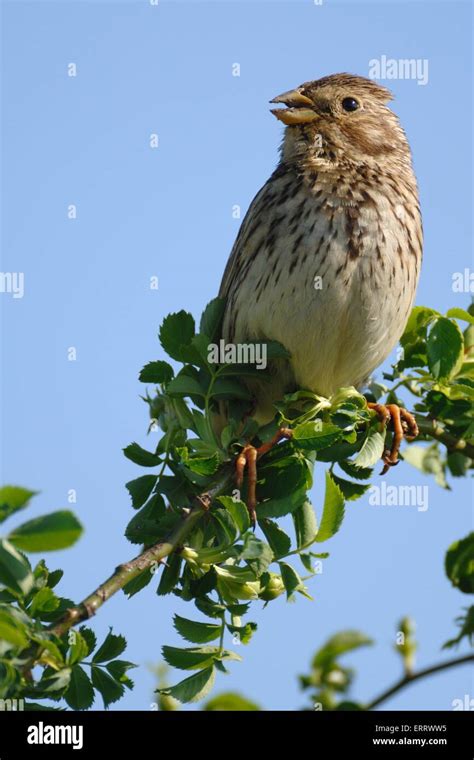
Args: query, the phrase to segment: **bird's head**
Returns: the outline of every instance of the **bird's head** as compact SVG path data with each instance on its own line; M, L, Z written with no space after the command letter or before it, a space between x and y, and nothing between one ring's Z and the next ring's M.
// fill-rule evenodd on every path
M279 95L270 102L287 107L272 109L272 113L287 126L283 147L283 159L303 157L327 160L336 162L342 158L356 161L376 159L383 155L406 153L408 148L405 136L397 117L386 105L392 98L390 91L369 79L345 73L336 74L305 83L295 89Z

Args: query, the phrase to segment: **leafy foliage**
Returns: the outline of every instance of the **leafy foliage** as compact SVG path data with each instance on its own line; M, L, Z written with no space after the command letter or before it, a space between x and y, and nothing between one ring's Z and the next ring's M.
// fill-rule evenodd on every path
M208 305L200 321L199 334L192 316L183 312L167 317L160 331L161 346L182 366L175 374L159 372L155 395L146 397L152 419L164 432L151 456L161 457L160 474L154 485L148 475L128 485L134 506L145 504L138 514L143 526L142 539L157 539L174 525L183 508L189 508L195 496L206 492L249 440L258 445L270 439L280 425L292 427L292 438L272 448L258 463L258 525L261 536L253 535L246 505L248 482L238 493L230 482L179 552L181 563L173 562L166 569L158 593L173 593L185 601L192 601L201 613L221 622L208 624L179 618L174 623L181 636L202 648L181 649L183 661L203 661L202 675L186 682L186 689L170 687L162 692L178 699L194 700L214 682L210 670L222 670L224 631L244 630L244 625L232 626L227 619L240 602L269 604L284 594L288 600L300 595L311 598L305 584L314 574L312 545L329 540L342 526L346 505L363 496L370 485L366 483L386 447L385 434L363 396L353 388L343 388L329 400L304 389L288 395L276 407L275 422L259 430L254 421L246 416L252 402L244 379L260 372L253 365L213 364L208 349L220 334L223 303L217 298ZM433 310L415 308L401 342L405 353L393 370L394 391L379 385L377 399L385 392L388 402L401 403L395 391L402 388L417 396L417 411L430 417L435 408L438 422L446 432L472 439L472 411L457 394L459 385L474 387L471 358L465 351L464 338L456 320L472 320L468 313L457 309L444 317ZM326 473L325 496L319 519L306 494L313 483L313 471L316 461L331 462L331 471ZM442 460L438 441L428 448L419 445L424 457L423 465L413 457L413 464L435 474L440 484L444 485L447 462ZM169 503L155 518L145 500L161 493ZM221 431L213 422L225 403L227 423ZM278 520L291 514L295 536L290 536ZM456 466L458 471L473 464L461 451ZM288 355L276 345L269 348L276 361ZM165 648L167 661L181 657L175 648ZM304 580L292 561L299 556L305 573ZM220 649L210 651L208 644L220 637ZM446 418L439 414L443 398L446 404ZM453 403L460 414L453 416ZM337 464L343 475L333 471Z
M68 511L60 511L30 520L13 529L6 538L0 539L0 699L20 697L26 700L26 709L33 709L39 700L58 702L63 698L69 707L76 710L88 709L93 705L97 692L101 695L105 707L123 696L125 688L131 688L133 683L127 675L129 669L135 667L132 663L116 659L125 650L125 639L110 632L100 647L96 650L96 638L91 629L84 626L60 636L56 635L48 624L74 605L72 601L57 594L55 589L62 577L62 570L50 571L43 559L33 566L24 551L51 551L70 546L81 536L82 528L76 517ZM12 486L1 489L4 519L27 505L34 492ZM40 678L34 676L28 662L28 655L35 650L35 661L43 668ZM41 709L49 709L43 703ZM92 661L85 662L92 655Z
M189 617L175 616L174 625L187 646L163 646L163 656L168 665L190 673L179 683L159 688L160 700L169 704L198 701L209 693L215 681L240 655L226 647L226 637L247 646L258 628L247 616L256 605L311 597L307 586L318 572L313 560L327 560L328 552L313 551L340 531L346 508L364 495L389 438L363 394L348 386L327 399L303 388L285 396L275 407L275 420L260 429L252 417L253 399L246 380L257 376L263 383L267 374L252 363L215 363L212 347L219 339L224 303L216 298L204 310L197 333L195 319L184 310L166 317L158 333L161 346L173 362L154 360L144 366L138 379L149 386L144 397L149 411L151 430L160 432L153 450L134 442L124 448L124 456L147 472L126 483L134 512L124 532L129 541L151 551L150 560L134 567L132 574L116 569L114 592L120 587L130 597L154 582L157 562L164 564L156 588L157 595L171 594L196 608ZM33 567L25 553L71 547L83 530L73 513L60 511L24 522L0 539L0 697L23 696L30 700L64 700L73 709L90 709L99 693L106 707L120 698L133 684L127 673L135 665L121 659L126 640L110 632L99 648L90 627L69 630L75 621L56 627L70 609L84 611L54 591L62 571L50 571L42 560ZM430 308L414 308L401 341L403 351L391 374L384 377L393 387L371 382L369 399L401 404L400 392L411 394L422 436L403 451L406 460L448 488L448 476L461 477L472 467L474 374L473 370L474 316L456 307L444 316ZM315 656L310 675L302 679L303 688L311 688L325 709L358 709L354 703L336 701L348 691L353 673L338 662L341 655L371 642L364 635L351 631L334 636ZM257 447L273 439L279 427L291 428L291 437L273 446L258 460L257 491L257 526L252 525L247 506L249 487L247 472L239 492L233 474L236 457L249 442ZM452 584L465 593L473 591L472 536L450 547L445 567ZM35 492L8 485L0 490L0 523L27 506ZM323 505L313 506L308 497L316 466L326 469ZM275 342L263 344L273 367L289 357L287 350ZM452 646L472 634L472 611L467 611L458 637L445 645ZM414 651L407 643L403 654L406 668ZM41 677L32 676L31 664L42 666ZM153 549L168 547L155 562Z

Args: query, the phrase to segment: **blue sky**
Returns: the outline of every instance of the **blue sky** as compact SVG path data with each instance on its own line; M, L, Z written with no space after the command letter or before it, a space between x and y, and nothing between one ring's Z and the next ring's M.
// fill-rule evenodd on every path
M162 357L156 332L165 314L185 308L197 315L215 293L240 222L231 215L235 203L244 211L275 165L283 127L269 114L268 101L277 94L310 79L343 70L367 76L370 59L381 57L427 59L430 73L426 86L411 80L387 81L414 152L425 226L425 256L417 302L442 310L467 304L470 296L452 292L452 275L471 264L471 4L444 2L379 3L299 2L130 2L3 2L3 114L2 271L25 272L25 294L20 300L2 293L2 480L40 490L29 515L68 507L68 490L77 490L75 509L87 531L74 549L49 557L49 564L67 571L59 591L79 600L136 550L122 536L132 512L124 483L143 472L122 456L121 448L134 440L148 446L146 410L136 375L145 362ZM370 506L366 498L349 505L341 532L326 545L332 555L312 585L314 603L301 599L289 607L282 599L254 615L261 628L228 677L219 677L216 690L239 689L270 709L294 709L305 703L294 676L306 670L313 652L331 634L343 628L361 628L378 643L345 659L359 670L353 696L369 700L398 677L401 668L393 648L396 623L406 613L418 623L420 668L441 659L440 645L455 632L453 620L469 600L451 587L442 570L446 547L470 531L472 492L469 482L454 482L452 492L443 491L404 464L389 475L392 484L429 484L429 510ZM149 710L155 680L146 666L158 661L162 644L179 644L171 623L173 611L193 618L195 610L171 598L157 598L152 586L128 602L122 594L111 600L92 624L100 636L111 625L129 639L128 658L142 666L135 671L136 689L114 707ZM465 666L413 686L386 704L393 709L450 709L452 700L474 692L471 674ZM312 501L321 508L323 471L318 467ZM159 148L148 145L151 133L159 134ZM77 77L66 75L69 63L77 64ZM68 219L68 205L77 207L77 219ZM68 361L68 348L76 348L77 361ZM240 63L240 77L231 76L234 63ZM148 286L154 276L159 277L158 291Z

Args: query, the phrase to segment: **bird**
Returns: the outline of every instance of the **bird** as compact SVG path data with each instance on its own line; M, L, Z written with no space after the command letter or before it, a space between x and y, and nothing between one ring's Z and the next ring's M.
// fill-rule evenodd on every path
M387 358L402 334L414 302L422 262L423 234L418 189L408 140L395 112L387 105L392 99L391 91L373 80L344 72L307 82L272 99L272 114L285 126L278 165L252 201L239 230L221 281L219 296L226 301L221 334L225 342L234 344L274 340L285 346L290 358L270 364L270 380L245 379L255 401L252 415L263 425L275 416L275 402L298 387L328 397L345 385L362 389L373 371ZM413 437L417 432L415 419L405 410L392 405L371 404L383 423L393 420L394 438L391 450L384 453L385 468L396 463L401 438L407 430ZM255 512L255 462L263 452L248 445L238 459L238 481L242 480L244 466L249 465L250 511ZM290 437L291 431L285 430L279 437Z

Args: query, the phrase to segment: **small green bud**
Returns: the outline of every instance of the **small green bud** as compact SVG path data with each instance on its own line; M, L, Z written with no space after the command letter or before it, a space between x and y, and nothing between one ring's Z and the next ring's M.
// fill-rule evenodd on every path
M269 573L270 577L269 580L265 586L260 590L259 598L265 601L270 601L277 598L279 596L285 591L285 587L283 582L281 576L276 573L271 572Z

